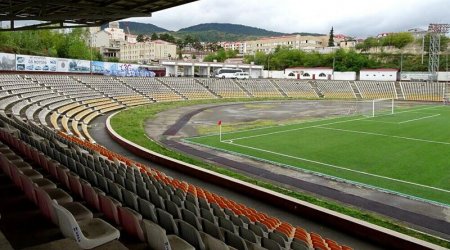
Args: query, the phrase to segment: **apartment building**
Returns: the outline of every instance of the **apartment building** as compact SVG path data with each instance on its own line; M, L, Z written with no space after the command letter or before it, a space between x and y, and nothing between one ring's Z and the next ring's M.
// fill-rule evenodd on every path
M328 36L310 36L293 35L289 36L285 36L273 37L262 38L257 40L247 41L245 43L245 54L254 54L259 51L261 52L270 53L274 51L278 46L282 46L291 47L292 49L305 50L313 50L319 48L323 48L328 46Z
M155 40L155 41L139 43L131 44L132 43L124 44L120 45L120 60L123 62L142 62L140 63L149 62L155 60L166 60L172 58L176 58L176 45L162 40Z
M239 54L245 54L246 52L246 42L219 42L220 46L227 50L234 50L238 51Z

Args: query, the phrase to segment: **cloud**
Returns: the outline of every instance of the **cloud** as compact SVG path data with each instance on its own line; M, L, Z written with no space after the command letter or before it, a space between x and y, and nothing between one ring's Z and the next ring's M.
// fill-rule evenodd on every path
M202 23L208 23L213 22L242 24L270 30L289 33L298 32L305 32L328 33L332 25L335 27L335 33L341 33L353 36L360 37L375 35L382 32L404 31L410 28L420 27L425 28L430 23L450 23L450 6L447 0L376 0L368 1L346 0L301 1L295 0L245 0L201 0L195 2L154 13L151 18L134 18L129 20L154 24L170 30L174 30Z

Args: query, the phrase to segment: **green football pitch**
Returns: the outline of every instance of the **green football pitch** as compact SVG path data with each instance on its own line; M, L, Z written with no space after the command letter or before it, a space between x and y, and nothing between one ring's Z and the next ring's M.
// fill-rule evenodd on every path
M337 117L326 119L308 121L300 123L259 128L255 129L223 133L221 142L218 134L208 135L185 139L186 141L235 154L249 157L287 167L296 168L341 180L389 191L421 199L428 200L450 206L450 106L426 106L422 105L411 108L405 108L396 110L395 114L387 114L373 117L355 116Z

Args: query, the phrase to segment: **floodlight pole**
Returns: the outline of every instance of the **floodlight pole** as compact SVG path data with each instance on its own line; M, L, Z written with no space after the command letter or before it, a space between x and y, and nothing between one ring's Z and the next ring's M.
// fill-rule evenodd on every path
M448 33L448 32L450 28L450 24L430 24L428 30L430 34L430 42L429 57L429 61L428 70L431 77L430 81L437 81L437 72L439 71L439 67L440 47L441 35L444 34Z

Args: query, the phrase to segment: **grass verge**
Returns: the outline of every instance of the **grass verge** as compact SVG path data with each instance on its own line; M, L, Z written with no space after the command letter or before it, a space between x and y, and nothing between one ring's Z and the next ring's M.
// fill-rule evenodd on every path
M308 194L292 191L265 181L257 180L239 173L210 164L187 155L167 149L153 140L149 140L145 135L145 130L144 125L147 119L152 119L159 113L167 110L196 105L204 104L223 103L230 102L230 100L200 100L202 101L174 102L162 103L133 108L119 113L111 120L111 124L115 131L126 139L146 148L169 157L229 176L267 189L335 211L379 226L399 232L443 247L450 248L450 242L409 228L406 226L379 215L340 204L336 202L317 198ZM237 99L232 102L259 101L269 100L273 101L274 99ZM276 100L287 100L285 99L275 99Z

